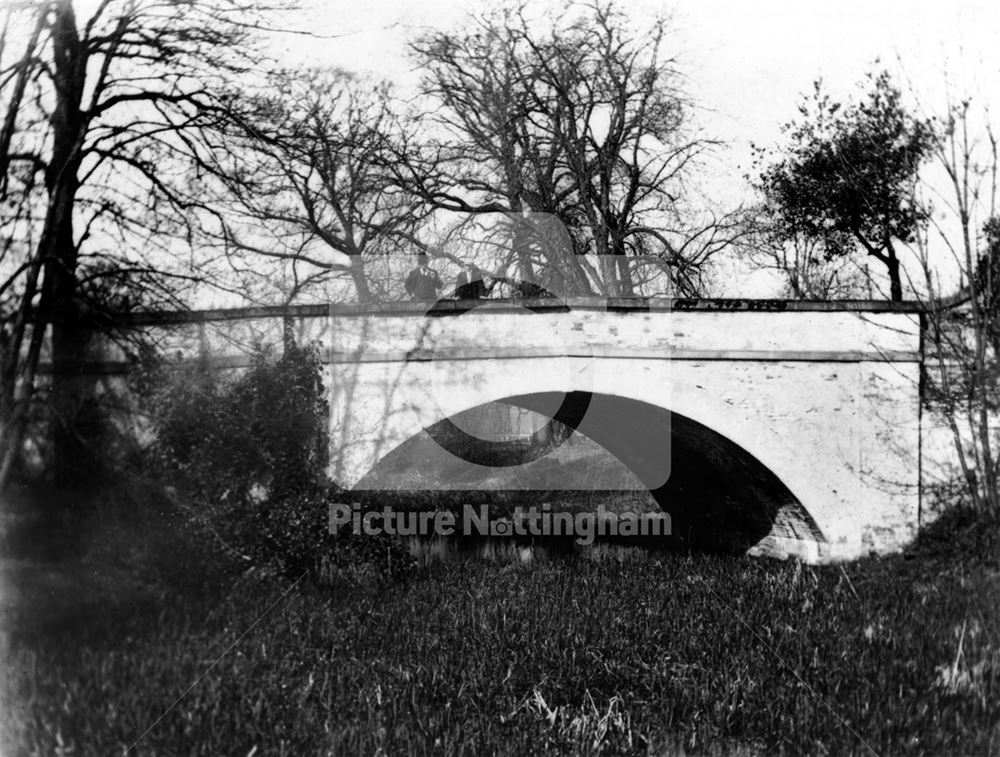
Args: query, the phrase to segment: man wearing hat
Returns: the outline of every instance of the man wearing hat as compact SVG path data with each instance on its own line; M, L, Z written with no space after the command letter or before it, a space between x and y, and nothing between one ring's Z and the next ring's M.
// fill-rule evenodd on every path
M438 291L444 286L437 272L429 267L427 254L422 252L417 255L417 267L409 272L405 282L406 291L414 301L436 300L438 296Z

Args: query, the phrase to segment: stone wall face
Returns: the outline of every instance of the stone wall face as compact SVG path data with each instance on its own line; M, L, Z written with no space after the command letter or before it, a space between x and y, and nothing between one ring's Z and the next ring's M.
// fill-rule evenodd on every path
M476 310L458 316L421 318L376 314L334 314L330 353L332 478L351 487L383 456L423 428L443 418L487 402L529 393L582 391L633 400L680 414L737 444L777 476L805 508L820 533L780 517L758 551L799 555L814 562L896 550L912 537L918 524L920 495L919 323L916 314L888 312L611 312L601 309L529 312Z
M916 360L920 349L919 322L917 314L827 311L748 312L656 310L652 312L591 309L545 310L536 313L526 308L496 309L483 308L449 316L421 316L419 312L402 314L346 314L333 311L331 358L336 361L387 361L452 357L456 359L559 355L623 357L738 359L780 359L784 354L798 361Z

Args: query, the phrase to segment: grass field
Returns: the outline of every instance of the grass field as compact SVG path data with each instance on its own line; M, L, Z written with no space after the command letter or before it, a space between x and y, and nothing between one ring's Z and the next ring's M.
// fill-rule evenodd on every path
M660 555L608 549L589 558L539 557L527 563L462 556L424 563L407 582L389 585L363 580L322 587L227 571L153 532L157 546L125 557L117 552L87 553L44 565L28 561L6 564L6 584L21 587L21 600L8 608L1 754L188 754L685 754L995 754L1000 752L1000 568L989 548L971 554L954 541L922 546L920 554L825 567L715 556Z
M260 754L528 754L533 753L742 754L996 754L1000 746L1000 581L995 562L937 554L864 561L843 569L713 556L645 556L620 550L589 558L536 559L527 564L464 557L426 563L406 582L390 586L364 582L325 587L222 572L207 563L168 566L169 554L159 555L162 584L134 582L132 592L85 558L62 571L82 584L63 586L32 569L33 603L14 613L6 651L4 754L123 754ZM191 561L192 554L170 550L177 559Z

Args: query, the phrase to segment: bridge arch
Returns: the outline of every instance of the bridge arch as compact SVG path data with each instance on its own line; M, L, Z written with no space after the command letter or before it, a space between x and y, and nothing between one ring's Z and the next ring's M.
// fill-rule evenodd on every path
M751 454L717 432L685 416L662 407L616 395L571 392L567 394L535 393L503 398L500 403L533 411L544 417L553 417L602 447L633 475L625 487L639 486L671 518L673 536L661 544L738 551L785 551L791 542L804 551L825 540L815 521L781 479ZM482 442L445 418L389 451L360 482L361 488L396 488L392 475L404 483L418 466L444 489L478 488L485 477L502 489L513 480L516 488L552 490L614 489L604 485L607 468L599 468L596 480L585 464L560 462L559 443L526 456L523 446ZM473 443L479 453L469 456L469 442ZM466 409L464 416L488 406Z
M477 406L506 401L531 409L553 406L552 396L589 397L590 405L581 420L581 432L606 448L637 474L675 521L675 533L692 532L709 541L772 552L792 553L815 560L830 538L824 526L835 503L818 495L808 476L824 463L802 465L801 440L784 437L773 424L761 422L758 409L740 406L719 384L705 386L676 364L660 360L629 360L627 382L620 362L590 358L557 357L526 360L469 360L458 364L435 361L366 366L366 383L382 387L382 396L362 392L369 409L341 406L334 421L332 431L340 435L341 472L332 477L351 487L357 485L376 464L420 431ZM694 488L700 496L721 498L699 514L676 508L678 499ZM659 461L644 459L640 449L652 447L668 456L668 479ZM721 456L729 455L730 477L719 466ZM366 430L355 427L363 417L369 419ZM372 370L384 372L381 379L373 382ZM837 454L828 444L823 455ZM693 486L698 479L712 483ZM785 366L794 374L797 365ZM780 395L773 402L780 408Z

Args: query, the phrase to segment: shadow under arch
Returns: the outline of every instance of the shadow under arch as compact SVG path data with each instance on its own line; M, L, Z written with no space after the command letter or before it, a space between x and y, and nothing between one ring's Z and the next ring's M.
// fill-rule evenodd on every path
M658 405L617 395L578 391L566 393L542 392L507 397L496 401L551 417L551 427L565 426L597 443L629 469L671 520L672 536L650 546L734 552L744 552L770 537L817 542L826 541L814 519L778 475L740 445L702 423ZM499 468L540 461L560 445L560 438L545 444L536 437L529 446L489 441L467 437L448 417L424 430L429 438L456 457L481 465L489 459ZM383 457L368 476L376 475L381 466L398 467L413 457L406 451L413 438ZM571 491L575 482L567 479L563 488Z

